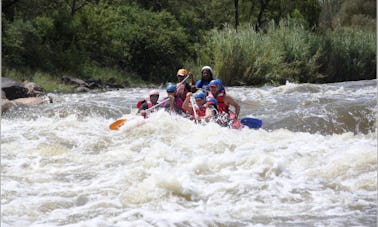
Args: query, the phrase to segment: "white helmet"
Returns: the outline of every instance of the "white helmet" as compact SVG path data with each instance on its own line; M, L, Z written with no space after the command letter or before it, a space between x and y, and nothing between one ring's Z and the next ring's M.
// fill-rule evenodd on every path
M149 96L154 95L159 95L159 91L157 90L152 90L149 92Z
M209 66L205 66L201 69L201 73L205 70L209 70L211 74L212 75L213 75L213 71L211 67Z

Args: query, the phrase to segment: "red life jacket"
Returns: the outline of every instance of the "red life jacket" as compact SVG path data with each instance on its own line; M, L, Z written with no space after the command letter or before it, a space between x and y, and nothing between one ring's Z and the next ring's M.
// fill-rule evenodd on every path
M218 104L217 109L219 113L223 113L224 112L228 113L229 111L229 106L225 104L224 99L224 98L226 94L225 90L220 90L216 97L213 96L211 92L209 92L209 96L213 97L217 100Z
M136 106L138 109L143 105L143 103L147 102L148 108L151 108L153 105L150 100L147 100L146 99L138 101L138 104L137 102Z
M197 109L196 107L196 111L197 115L202 117L206 115L206 104L205 104L201 106Z

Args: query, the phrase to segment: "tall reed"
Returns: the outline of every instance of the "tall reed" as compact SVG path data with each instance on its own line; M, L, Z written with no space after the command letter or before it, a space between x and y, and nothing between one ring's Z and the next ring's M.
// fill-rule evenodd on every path
M198 61L205 65L212 65L220 79L227 85L255 85L270 84L274 85L283 84L287 81L296 82L307 82L316 83L368 79L374 79L376 71L376 50L375 33L358 31L335 31L322 34L317 34L305 29L304 27L289 20L283 20L276 26L273 22L265 32L256 33L252 26L241 26L237 32L229 27L223 30L214 30L209 37L205 47L201 49Z

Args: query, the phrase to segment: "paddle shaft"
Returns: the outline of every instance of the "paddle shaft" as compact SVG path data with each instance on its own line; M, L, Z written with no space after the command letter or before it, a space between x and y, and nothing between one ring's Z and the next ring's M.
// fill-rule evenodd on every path
M197 123L197 113L195 107L195 102L193 96L191 96L190 98L191 106L192 104L193 114L195 119L195 123Z

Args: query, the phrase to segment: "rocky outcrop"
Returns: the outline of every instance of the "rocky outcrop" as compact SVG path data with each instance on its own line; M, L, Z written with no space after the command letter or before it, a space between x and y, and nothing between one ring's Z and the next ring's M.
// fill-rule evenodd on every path
M47 96L43 88L36 84L32 82L28 82L20 83L14 80L2 76L1 81L1 86L2 90L1 97L1 112L3 113L9 111L13 108L19 106L25 106L38 105L44 103L52 103L51 97Z
M128 85L125 81L126 85L121 84L117 84L115 78L111 78L103 84L102 80L97 78L91 78L85 81L78 78L67 76L62 76L61 80L64 84L69 85L73 85L77 93L78 92L87 92L93 89L117 89L124 88Z
M28 97L28 90L23 84L16 81L8 78L2 77L1 80L1 84L2 92L3 92L6 99L12 100L20 98ZM2 99L3 97L3 93L2 94Z

